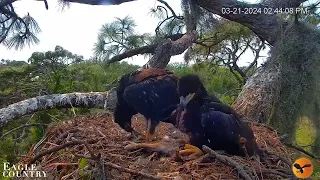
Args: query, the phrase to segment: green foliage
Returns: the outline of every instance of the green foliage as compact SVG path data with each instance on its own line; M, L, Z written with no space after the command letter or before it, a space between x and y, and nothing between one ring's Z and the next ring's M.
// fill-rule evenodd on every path
M316 138L316 130L313 124L312 125L312 121L306 117L301 117L297 123L297 129L295 133L295 141L299 146L304 147L305 150L310 151L311 151L311 146L314 142Z
M33 90L34 89L38 86L38 84L30 81L31 77L32 78L30 74L33 70L30 66L25 65L17 67L13 66L4 66L4 67L0 69L0 107L3 107L15 102L19 101L31 96L34 96L35 94Z
M48 93L62 93L79 92L102 91L108 90L115 85L117 79L122 75L138 68L125 62L112 64L87 62L83 61L81 57L73 54L59 46L56 46L55 51L41 52L34 52L29 60L29 64L22 65L17 66L15 61L4 61L0 73L0 102L1 107L29 98L37 96L44 90ZM20 157L17 155L24 155L28 152L31 145L37 143L43 137L44 133L42 127L32 127L22 128L9 134L8 136L0 139L0 158L15 164ZM71 109L61 109L59 110L54 109L37 112L31 116L18 119L7 124L1 129L0 137L5 133L12 129L27 123L27 124L38 123L49 124L55 121L59 121L73 117L74 115ZM93 109L86 109L74 108L77 115L80 115L97 112L99 110Z
M138 66L131 65L125 62L108 64L103 62L96 63L88 61L73 61L77 56L57 46L56 51L40 52L34 53L29 60L29 64L17 66L9 61L0 70L0 98L10 97L11 101L1 101L3 107L9 104L39 95L41 89L46 89L48 93L90 92L91 91L104 91L116 86L117 80L124 74L136 70ZM237 91L233 94L225 93L232 89L236 89L240 86L233 75L226 69L209 63L207 64L201 64L190 66L179 64L170 64L169 68L179 76L192 73L196 73L200 76L209 92L216 95L225 102L230 104L235 99ZM20 129L11 133L7 136L0 139L0 159L11 163L15 163L21 158L17 155L24 155L28 152L31 145L36 143L43 137L45 128L34 126ZM65 120L74 116L72 110L68 109L54 109L37 112L31 116L18 119L7 124L3 127L0 136L12 129L22 125L36 123L49 124L55 121ZM95 113L102 110L73 108L78 116L90 113ZM83 171L83 177L87 177L87 172Z
M238 23L233 22L225 20L221 20L215 25L216 26L202 35L196 46L188 50L184 58L186 62L194 61L197 62L208 62L223 66L228 67L235 77L241 84L245 83L247 78L251 76L256 69L257 65L257 61L259 57L259 53L267 46L248 28ZM238 63L241 57L247 50L251 50L255 57L251 59L251 64L246 67L239 67Z
M101 59L105 60L109 59L114 56L124 52L131 49L139 47L146 44L150 43L152 37L148 34L137 34L134 29L136 26L135 22L130 16L126 16L126 17L122 19L117 17L116 20L110 23L107 23L102 26L98 34L97 42L94 45L94 52L95 56Z
M81 158L79 162L79 168L83 169L88 163L88 160L85 158Z
M254 35L252 31L251 31L246 27L238 23L233 22L224 20L225 21L220 21L219 25L206 34L203 34L200 40L202 43L194 48L192 52L193 58L197 58L198 57L203 60L204 60L208 53L213 53L215 54L221 52L223 48L230 44L231 41L240 41L237 43L245 43L251 39L253 39Z
M22 49L27 45L29 46L33 44L37 44L39 43L39 39L37 38L37 34L42 31L41 30L36 21L29 13L25 16L21 17L15 12L13 7L9 5L2 7L0 7L2 9L0 13L0 44L2 44L8 48L8 49L12 49L13 48L16 50Z
M275 112L271 120L271 124L275 127L282 133L287 133L290 137L291 142L297 125L297 120L304 115L311 119L318 130L320 127L319 122L319 111L320 113L319 104L320 102L318 97L320 86L320 81L319 77L320 69L318 52L320 51L320 41L319 43L320 34L318 31L302 23L295 24L288 28L284 35L284 40L279 42L276 46L276 51L274 56L280 68L282 74L280 88L281 86L280 96L275 107ZM316 142L320 142L320 137L316 137Z
M26 65L28 64L24 61L7 60L2 59L0 62L0 69L2 65L3 66L7 66L18 67L24 66L22 65Z
M160 40L164 37L170 35L181 33L182 33L183 29L185 26L185 21L184 17L176 14L175 13L173 9L169 9L167 5L169 5L169 3L165 1L158 1L166 6L160 5L159 5L155 8L151 8L149 14L159 20L159 22L156 28L155 29L156 35L153 40Z
M88 162L89 161L85 158L81 158L79 161L80 175L82 178L83 179L89 179L89 175L85 170L84 168L87 166Z
M305 7L304 5L300 5L297 9L297 15L298 21L305 22L307 22L310 26L317 27L320 23L319 12L319 8L316 1L316 3L312 5L313 4L307 5L310 7ZM288 13L282 12L281 11L278 13L283 13L278 15L282 21L294 22L296 17L295 15L295 11L290 9L291 12L286 12ZM289 9L287 9L285 10L289 11ZM307 11L309 12L306 12Z
M310 152L311 151L312 151L311 145L313 144L316 139L316 130L315 126L312 121L308 118L304 116L305 117L301 117L297 123L297 129L295 133L295 140L297 144L298 145L302 147L303 147L303 149ZM320 179L320 162L316 161L318 160L311 159L311 160L313 164L313 172L311 176L312 179ZM299 153L298 153L293 157L295 158L299 158L305 156L305 154Z
M203 63L199 64L196 64L191 67L180 65L180 66L176 64L170 65L168 68L172 70L178 77L189 74L198 74L204 85L210 94L214 95L220 98L224 103L231 104L236 98L238 94L239 92L240 94L240 88L239 90L240 85L233 75L227 68L221 67L214 65L211 63Z

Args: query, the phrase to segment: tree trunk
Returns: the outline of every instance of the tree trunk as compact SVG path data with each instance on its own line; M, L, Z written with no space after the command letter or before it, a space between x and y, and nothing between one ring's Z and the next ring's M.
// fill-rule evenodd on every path
M280 71L278 67L274 64L272 62L268 62L268 65L260 68L253 76L248 79L241 92L236 100L232 105L232 106L236 111L245 116L248 120L259 122L266 123L270 117L272 113L272 108L277 101L275 100L279 97L280 87Z

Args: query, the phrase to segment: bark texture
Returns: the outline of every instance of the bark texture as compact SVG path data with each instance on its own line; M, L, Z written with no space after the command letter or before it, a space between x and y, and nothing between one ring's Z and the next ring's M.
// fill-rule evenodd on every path
M103 108L113 111L117 101L116 95L116 91L110 90L111 91L103 92L79 93L57 94L52 95L40 96L28 99L12 104L5 108L0 109L0 128L10 121L16 118L42 110L57 108L68 108L72 107L91 108Z
M265 4L260 3L252 4L247 4L247 3L235 0L195 0L199 6L213 13L221 16L229 20L237 22L248 27L260 37L266 40L272 45L276 42L277 38L277 34L279 30L279 25L282 25L283 30L288 26L288 22L282 22L278 20L276 14L269 10L274 9L279 6L284 7L296 7L306 0L287 0L281 1L281 4L274 4L272 0L269 4L265 3ZM221 10L224 8L232 8L239 8L245 12L231 13L225 13ZM262 14L245 13L246 8L261 8ZM266 11L271 13L268 13L262 11L266 8L271 8Z
M192 31L183 35L182 37L175 41L170 40L172 39L167 39L163 41L164 42L158 44L157 48L155 49L155 53L153 57L148 61L146 65L143 66L143 68L165 68L169 62L172 56L181 54L191 46L198 38L197 32L196 31Z
M280 89L280 71L275 64L268 67L260 68L253 76L249 78L235 102L231 105L236 111L245 116L248 120L253 121L259 122L266 123L270 117L272 113L272 109L274 105L277 101L277 97L279 97Z

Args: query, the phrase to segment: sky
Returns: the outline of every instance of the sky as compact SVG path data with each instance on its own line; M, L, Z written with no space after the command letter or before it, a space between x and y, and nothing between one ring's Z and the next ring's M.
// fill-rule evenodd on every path
M16 12L22 16L28 13L37 21L42 31L38 36L40 43L17 51L13 49L9 50L0 44L0 59L20 60L25 61L30 57L32 53L38 51L38 52L53 51L56 45L59 45L71 52L75 54L82 55L87 59L93 56L93 45L97 40L97 34L102 25L114 21L116 17L123 18L129 14L136 22L137 26L135 29L138 33L154 33L154 30L159 20L149 15L150 8L155 7L159 4L156 0L139 0L118 5L96 6L72 3L70 7L62 12L59 8L56 0L48 0L49 8L47 11L42 1L27 0L21 0L13 3ZM149 60L143 56L139 55L124 60L132 64L143 65ZM247 51L240 60L239 65L244 66L251 62L254 58L251 51ZM174 9L177 14L182 14L180 6L180 0L168 0L169 5ZM170 63L175 62L183 62L183 54L172 57ZM268 49L259 54L262 56L267 56ZM255 0L246 0L251 2L255 2ZM263 57L260 62L265 61Z

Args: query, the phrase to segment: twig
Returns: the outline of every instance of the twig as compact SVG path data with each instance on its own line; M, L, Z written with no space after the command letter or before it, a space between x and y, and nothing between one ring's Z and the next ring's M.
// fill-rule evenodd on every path
M75 110L75 109L72 104L73 103L69 103L71 107L71 109L74 115L74 117L77 117Z
M50 164L46 165L48 166L77 166L80 164L76 163L52 163Z
M75 133L81 131L78 129L72 129L70 130L65 132L60 135L59 135L58 139L63 139L67 137L69 133Z
M92 149L90 148L92 147L88 147L90 146L86 143L84 143L85 146L89 152L92 158L96 159L97 161L97 157L99 157L94 154Z
M46 126L46 124L36 123L34 124L28 124L22 125L13 129L10 130L0 137L0 139L4 138L5 137L11 133L17 130L28 127L37 126Z
M152 174L147 174L142 172L127 168L120 166L110 162L104 162L104 166L105 165L112 168L125 172L132 174L137 175L148 178L149 179L156 180L160 180L161 178L156 176L150 175Z
M63 180L67 179L71 176L79 171L79 168L77 168L77 169L69 174L62 177L61 179Z
M203 146L203 150L219 160L220 161L224 163L237 169L237 170L242 177L246 180L252 180L252 179L249 175L240 164L228 157L224 155L219 154L210 148L204 145Z
M172 19L173 21L175 18L175 16L171 16L169 17L168 17L160 22L158 24L155 30L156 34L158 34L159 30L163 23L164 23L168 20Z
M206 154L202 156L196 160L196 163L200 164L203 163L207 162L210 158L211 156L208 154Z
M283 156L280 156L276 154L270 152L266 149L259 149L263 151L263 153L264 153L270 156L271 155L275 156L282 161L288 165L290 165L292 164L288 162L290 161L286 160Z
M34 151L33 152L34 147L34 143L30 148L30 149L26 156L24 157L26 158L22 158L24 159L17 164L24 164L31 158Z
M42 157L46 155L60 150L66 148L66 147L75 145L88 143L91 144L96 142L99 140L94 140L82 141L76 140L78 141L73 141L67 142L63 144L41 152L31 159L28 163L28 165L32 164Z
M279 140L282 141L283 141L290 136L288 134L284 134L280 136L279 135Z
M100 156L99 161L99 165L101 169L103 178L103 180L106 180L105 175L105 166L102 164L104 164L103 159L102 159L100 154L99 153Z
M243 122L255 125L259 126L264 127L272 131L277 132L275 129L265 124L252 121L248 120L243 120Z
M309 152L308 152L301 147L293 144L291 143L283 142L285 145L289 147L297 150L315 159L320 160L320 158L313 154Z
M234 88L236 89L232 89L228 90L221 95L220 98L221 98L227 95L227 94L232 92L241 90L243 88Z
M42 139L39 140L35 145L33 150L38 152L38 149L47 138L47 136L43 136Z
M159 180L162 178L160 177L154 176L150 174L148 174L141 172L131 169L120 166L110 162L104 162L104 165L108 167L116 169L120 171L129 173L131 174L140 176L148 178L148 179ZM79 154L74 155L80 157L88 159L90 159L95 161L95 159L94 159L90 156L83 155Z
M91 159L92 159L97 163L99 168L101 172L100 172L101 174L100 175L102 178L102 180L106 180L105 175L105 171L102 158L101 159L101 155L100 153L97 155L95 155L92 149L89 145L88 143L84 143L85 146L89 152L91 156L90 160ZM71 138L74 139L76 138Z
M103 138L107 138L106 137L98 128L97 131Z
M175 12L172 8L166 1L162 0L159 0L157 1L165 5L171 12L174 17L178 19L182 20L185 18L182 16L177 16Z
M262 172L260 173L264 173L268 174L266 173L270 174L269 173L273 174L278 175L285 178L287 178L293 176L285 173L277 171L279 170L273 169L262 169L258 171Z

